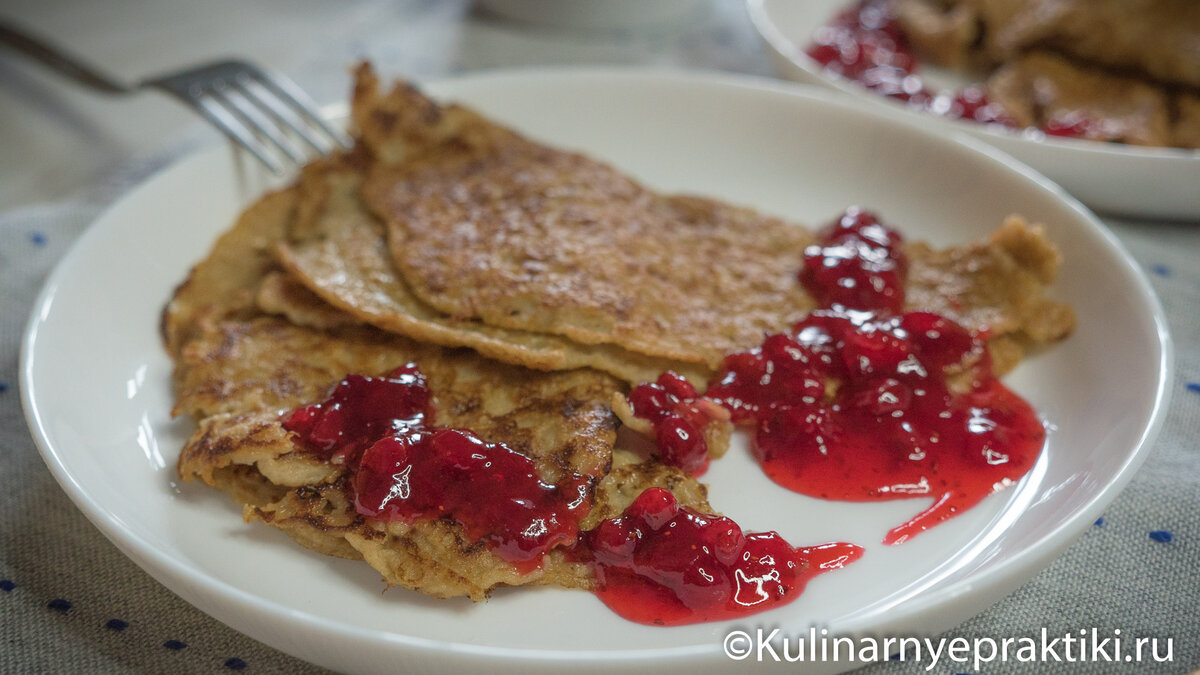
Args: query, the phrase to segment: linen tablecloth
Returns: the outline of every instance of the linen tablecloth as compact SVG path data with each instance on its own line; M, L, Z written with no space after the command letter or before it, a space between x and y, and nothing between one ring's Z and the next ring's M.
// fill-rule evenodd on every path
M141 571L91 526L54 481L34 447L23 417L17 381L20 337L35 296L50 269L105 206L158 166L177 156L193 143L184 139L160 152L155 160L125 164L70 200L9 209L0 218L0 673L197 672L317 673L325 672L249 639L192 608ZM1034 636L1045 626L1052 635L1086 627L1174 639L1171 664L1140 663L1135 672L1187 673L1200 667L1200 260L1200 224L1105 220L1149 275L1167 311L1176 347L1176 364L1167 421L1145 465L1100 520L1048 568L998 604L949 634L968 637ZM737 2L716 2L673 26L585 35L520 26L471 13L465 2L412 2L357 9L364 17L352 37L322 47L293 75L320 100L341 100L347 85L346 65L368 55L382 72L424 79L489 67L574 63L670 65L770 75L770 63ZM982 672L1131 673L1129 664L1045 664L986 667ZM890 662L869 667L869 673L923 673L925 665ZM970 667L941 665L936 672L973 672Z

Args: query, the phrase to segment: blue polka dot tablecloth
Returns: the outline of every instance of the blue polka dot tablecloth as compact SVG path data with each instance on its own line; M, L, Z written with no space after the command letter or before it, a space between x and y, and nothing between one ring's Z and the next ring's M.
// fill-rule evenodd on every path
M20 336L33 300L49 270L106 204L152 167L138 165L72 202L30 207L0 215L0 673L208 672L301 673L324 672L236 633L167 591L116 550L74 507L42 463L27 430L21 409L17 381ZM1084 535L1046 569L1008 597L948 635L968 638L1030 635L1044 627L1058 635L1084 626L1175 639L1172 665L1144 664L1134 672L1183 674L1200 668L1200 224L1106 221L1146 271L1165 305L1178 352L1171 407L1156 446L1128 487ZM345 64L367 54L385 71L428 77L474 68L568 62L692 66L768 75L771 65L736 2L715 3L711 15L683 26L637 35L615 34L585 39L520 29L467 15L462 1L390 4L351 39L332 43L297 76L304 86L327 100L341 96ZM1022 673L1131 673L1124 663L1075 665L1049 662L1027 667ZM863 673L926 673L923 665L885 661ZM1013 667L960 671L938 668L935 672L1019 672ZM468 39L452 40L462 30Z

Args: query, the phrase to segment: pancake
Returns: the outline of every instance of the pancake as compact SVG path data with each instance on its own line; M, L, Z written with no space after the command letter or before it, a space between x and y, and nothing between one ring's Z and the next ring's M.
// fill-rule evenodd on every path
M1075 315L1070 306L1047 297L1046 287L1053 282L1061 261L1061 253L1046 236L1044 228L1030 224L1020 216L1011 216L986 240L938 250L923 242L909 242L904 249L909 261L905 309L936 312L987 338L994 373L1004 374L1016 366L1027 354L1054 344L1068 336L1075 327Z
M243 506L244 519L277 527L302 546L326 555L367 562L378 571L388 586L400 586L440 598L464 596L479 602L499 586L554 584L569 588L591 588L595 580L587 565L569 561L560 548L547 552L539 569L522 572L495 556L484 546L464 539L457 524L448 520L417 521L410 524L366 519L356 513L343 468L319 462L297 450L272 415L255 414L240 416L217 416L206 421L183 449L179 469L185 480L198 479L226 492ZM595 487L592 511L582 524L584 530L592 528L603 519L617 516L645 489L658 486L672 491L680 503L711 514L704 485L676 469L653 462L640 462L630 453L618 453L613 467Z
M477 319L491 326L564 336L580 344L614 344L636 353L716 367L724 354L801 319L812 303L794 281L797 264L812 236L804 229L747 209L699 197L658 195L595 159L539 145L458 107L443 108L403 84L384 97L372 75L360 73L353 112L366 147L381 160L370 166L362 194L369 207L386 223L391 256L398 274L420 300L454 319ZM410 152L397 151L409 139L418 139ZM395 115L398 110L421 110L426 114Z
M1190 0L888 0L888 7L897 19L906 41L923 61L971 73L985 84L989 101L999 106L1017 127L1031 127L1092 140L1150 146L1199 147L1200 121L1188 110L1200 90L1200 4Z
M352 162L330 159L307 166L300 179L299 216L289 225L287 241L281 242L277 251L280 261L296 281L303 284L330 305L378 328L434 344L468 347L497 360L542 370L562 370L590 366L634 383L648 380L665 370L675 370L701 385L710 372L702 366L637 354L613 345L589 345L576 343L559 336L499 328L473 320L455 320L420 301L396 274L388 257L382 224L370 214L357 196L362 174ZM287 308L281 303L276 307L281 312L299 308Z
M245 210L230 229L219 237L209 254L190 271L187 277L176 289L162 312L160 329L168 353L175 357L198 328L228 316L249 316L257 313L257 292L262 281L275 266L273 247L283 236L290 221L294 215L299 195L295 186L267 194Z
M708 199L655 194L600 162L533 143L454 105L443 109L403 84L384 96L370 73L360 72L354 113L370 152L402 161L377 160L367 169L362 198L385 223L395 277L426 305L460 320L570 338L570 344L616 344L628 351L716 368L727 353L755 347L766 333L784 332L816 305L795 279L812 234L797 225ZM908 309L940 311L973 330L986 332L1009 358L1000 359L1001 372L1015 364L1025 349L1061 339L1074 326L1069 308L1045 299L1044 288L1058 263L1058 253L1040 231L1021 222L994 241L936 250L920 243L907 246L911 267ZM377 238L362 231L362 242L320 254L325 270L319 277L313 264L306 276L315 288L314 279L383 278L386 265L374 252L371 266L353 274L337 264L350 251L378 249ZM1028 244L1021 258L1003 245L1009 241ZM339 307L366 306L363 300L344 295ZM425 114L399 117L397 110L425 110ZM408 139L419 139L408 154L399 150ZM1031 269L1037 254L1048 269ZM287 263L294 273L300 271L294 259ZM456 137L450 128L470 130Z
M204 417L180 454L178 469L183 480L200 480L227 493L243 505L245 518L278 527L301 545L324 554L367 561L391 585L413 589L435 597L466 596L479 601L499 585L551 584L588 589L593 579L586 565L568 562L560 550L550 550L539 569L521 571L479 543L466 539L458 522L447 519L390 522L362 517L355 511L346 466L322 460L300 449L282 425L276 406L301 404L319 398L298 393L329 388L325 374L347 368L352 372L380 373L411 359L417 361L434 394L435 421L438 425L470 429L489 442L501 442L533 459L543 480L555 483L568 471L588 476L595 491L593 509L583 526L588 527L619 513L647 486L671 488L682 503L710 512L703 486L678 470L652 462L638 462L626 452L618 469L612 469L615 420L606 405L617 383L611 377L589 370L538 373L488 360L467 350L448 350L411 343L414 349L387 348L292 325L270 317L222 324L219 336L196 343L224 345L205 359L203 388L227 391L226 406L250 412L221 412ZM342 361L322 372L312 366L297 373L291 349L301 346L310 363L327 354L357 355L358 360Z
M1081 136L1092 140L1151 146L1164 146L1172 143L1171 98L1163 89L1134 78L1121 76L1093 67L1082 66L1050 53L1030 53L1009 61L988 78L987 86L991 99L1002 106L1020 126L1043 127L1050 125L1070 126L1077 120L1097 120L1086 126Z
M372 330L332 335L266 317L244 322L223 322L212 339L199 338L191 347L207 344L218 347L200 359L192 380L201 392L224 391L221 406L229 412L208 412L181 453L178 472L186 480L196 478L225 491L245 505L247 516L279 527L302 544L331 555L364 558L384 575L389 584L408 587L439 597L464 595L480 600L493 586L532 583L543 577L545 568L522 573L479 543L468 541L456 521L441 519L405 523L366 519L354 512L346 466L320 460L301 449L283 428L279 409L317 400L346 373L379 374L410 361L417 362L433 393L434 422L440 426L470 429L488 442L500 442L534 460L541 479L556 484L570 471L588 477L588 490L610 473L615 420L607 405L619 382L591 369L539 373L489 360L467 350L446 350L389 336L386 344L369 340ZM185 388L180 394L182 401L192 397Z

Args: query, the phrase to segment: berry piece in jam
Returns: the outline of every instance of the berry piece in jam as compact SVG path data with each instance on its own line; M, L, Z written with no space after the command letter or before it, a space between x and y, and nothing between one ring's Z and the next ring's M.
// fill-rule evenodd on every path
M699 395L694 387L683 377L669 371L660 375L656 382L642 384L633 388L626 399L635 418L649 422L655 438L659 460L665 464L678 467L692 475L701 475L709 465L709 444L707 438L714 426L728 425L729 415L724 409Z
M751 422L770 410L782 407L817 403L825 398L826 380L829 364L818 354L800 344L794 336L783 334L767 336L762 346L726 357L723 373L709 388L705 396L728 408L735 423Z
M901 245L902 239L898 233L880 224L874 214L852 207L825 232L819 243L809 246L804 253L805 262L800 275L800 281L822 307L840 306L853 309L898 312L903 305L905 279L907 268Z
M540 480L533 460L501 444L487 444L467 430L441 428L413 431L382 438L363 453L354 481L356 511L367 517L408 522L421 519L451 519L461 524L469 540L485 542L489 549L524 572L537 568L544 553L559 544L573 544L578 534L578 522L590 509L589 480L575 473L554 485Z
M284 428L295 434L306 449L324 458L342 461L388 434L423 424L426 417L432 415L431 395L424 377L415 364L409 363L394 370L383 377L368 377L361 375L346 375L325 401L296 409L283 423Z
M650 487L634 500L621 517L603 521L582 538L597 578L596 595L621 617L644 624L675 625L739 618L779 606L798 597L809 579L823 572L842 567L860 557L863 549L849 544L831 544L809 548L793 548L774 532L746 534L729 518L701 513L680 505L668 490Z

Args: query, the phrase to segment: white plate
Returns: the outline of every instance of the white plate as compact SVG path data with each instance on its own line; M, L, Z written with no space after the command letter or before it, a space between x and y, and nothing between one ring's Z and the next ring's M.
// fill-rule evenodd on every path
M755 26L772 51L778 73L792 80L835 88L872 107L924 124L941 133L964 131L1006 152L1048 176L1080 200L1099 211L1145 217L1191 220L1200 220L1200 150L1139 147L1073 139L1047 138L1043 135L1007 130L915 111L901 103L873 93L850 81L827 75L819 64L804 53L816 29L828 23L837 12L853 4L856 0L747 0L748 11ZM924 66L921 73L937 87L961 87L969 81L945 69Z
M600 70L549 70L472 76L429 87L434 93L466 102L545 141L586 151L628 170L657 188L709 194L819 225L855 202L877 210L909 236L944 244L982 238L1012 211L1042 222L1067 255L1055 295L1074 304L1080 320L1076 336L1020 368L1007 379L1054 425L1042 460L1019 485L899 547L879 543L887 530L927 506L923 500L865 504L824 502L787 492L766 479L742 446L709 470L712 503L750 530L776 529L796 546L844 539L867 547L862 561L816 579L795 603L744 621L663 629L626 623L587 593L548 588L500 591L486 604L432 600L400 589L383 594L378 575L365 565L309 553L272 528L242 522L232 501L201 486L177 484L173 465L190 423L170 419L170 365L157 334L159 310L174 286L253 195L223 147L188 157L133 191L90 227L53 273L35 307L24 344L22 383L28 420L48 465L81 510L128 555L169 588L223 622L283 651L340 671L385 672L475 667L520 672L639 670L651 665L675 672L721 671L728 666L720 645L730 626L776 625L799 632L817 623L831 630L928 634L949 628L982 610L1045 566L1094 520L1127 481L1161 422L1170 352L1162 311L1146 280L1112 236L1087 211L1034 173L983 145L947 139L802 87L728 76ZM813 673L851 667L826 664Z

